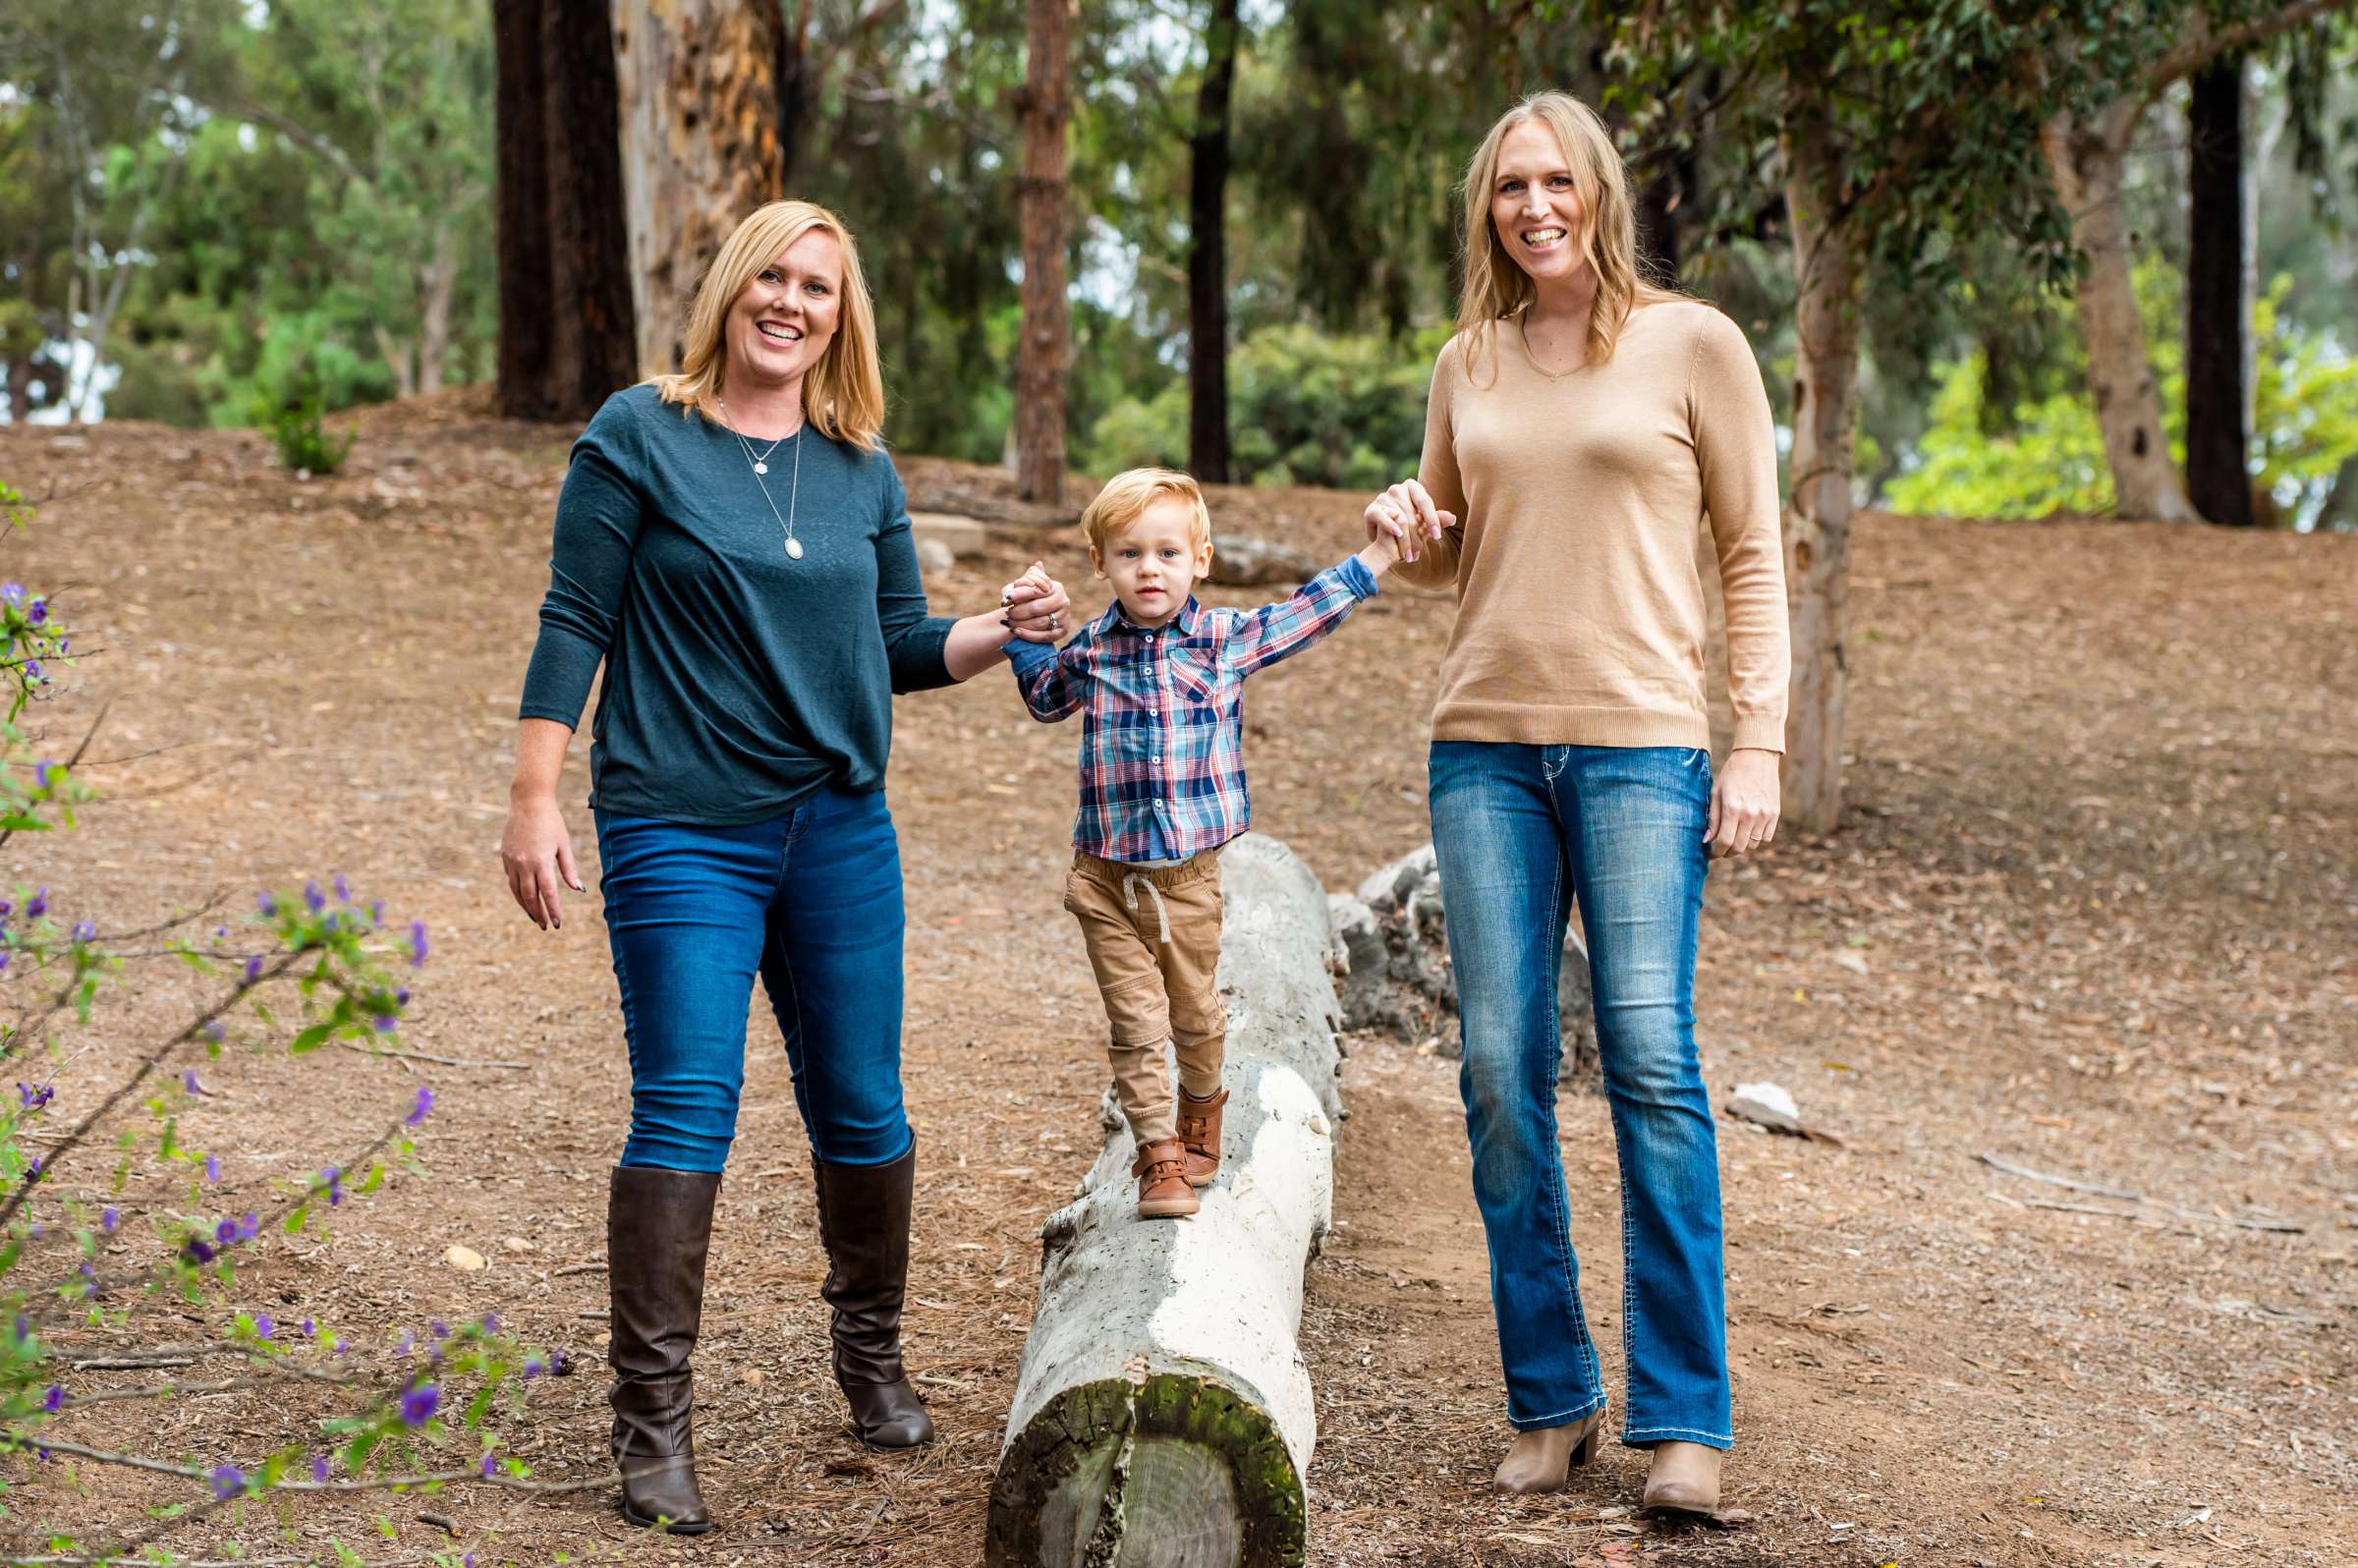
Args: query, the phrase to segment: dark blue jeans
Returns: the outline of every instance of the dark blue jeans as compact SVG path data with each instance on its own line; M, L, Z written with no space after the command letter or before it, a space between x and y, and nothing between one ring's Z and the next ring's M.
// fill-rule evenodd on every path
M1565 1425L1607 1402L1578 1293L1554 1103L1561 1043L1556 1000L1559 964L1572 901L1577 897L1589 947L1600 1048L1619 1158L1625 1274L1622 1320L1628 1383L1622 1442L1641 1447L1671 1439L1731 1446L1720 1205L1713 1121L1693 1039L1693 980L1712 783L1709 755L1695 750L1438 742L1430 751L1430 803L1464 1040L1462 1076L1477 1203L1485 1221L1510 1423L1520 1430Z
M799 1110L814 1152L829 1163L868 1165L898 1160L913 1145L899 1084L904 911L897 841L884 795L827 790L779 818L745 826L707 827L597 812L603 899L632 1072L632 1123L621 1165L720 1172L733 1140L742 1086L752 984L758 971L785 1042Z

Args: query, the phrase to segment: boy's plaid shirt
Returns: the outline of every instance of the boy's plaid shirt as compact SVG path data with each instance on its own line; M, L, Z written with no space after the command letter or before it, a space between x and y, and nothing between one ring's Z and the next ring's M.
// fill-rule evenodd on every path
M1192 596L1172 623L1157 631L1142 630L1123 615L1118 601L1060 648L1017 640L1009 644L1018 688L1034 717L1050 722L1084 711L1076 848L1118 862L1180 859L1224 844L1250 826L1250 803L1241 751L1241 696L1245 677L1312 645L1339 625L1359 601L1376 592L1376 579L1355 555L1317 576L1284 601L1252 610L1202 607Z

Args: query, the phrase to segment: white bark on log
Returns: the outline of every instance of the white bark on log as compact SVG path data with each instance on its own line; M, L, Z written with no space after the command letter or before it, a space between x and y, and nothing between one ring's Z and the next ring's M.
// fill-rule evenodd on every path
M1225 928L1219 978L1230 1015L1223 1168L1195 1217L1163 1222L1137 1219L1133 1139L1107 1096L1105 1144L1075 1201L1044 1223L1040 1289L992 1490L986 1563L1122 1568L1300 1564L1305 1549L1306 1477L1316 1437L1310 1376L1297 1346L1305 1265L1330 1225L1333 1134L1340 1117L1336 1001L1327 976L1328 919L1324 888L1283 844L1254 833L1224 851Z

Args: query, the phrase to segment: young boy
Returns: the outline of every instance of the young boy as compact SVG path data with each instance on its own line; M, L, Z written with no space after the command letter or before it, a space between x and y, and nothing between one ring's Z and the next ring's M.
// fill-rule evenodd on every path
M1138 1147L1139 1215L1150 1218L1193 1214L1220 1164L1226 1013L1214 981L1222 929L1218 849L1249 827L1250 809L1242 758L1241 686L1247 676L1312 645L1338 626L1399 555L1386 537L1314 578L1286 600L1252 611L1202 608L1190 592L1211 561L1210 524L1201 489L1185 473L1142 468L1108 480L1081 519L1095 576L1111 584L1116 602L1059 649L1019 640L1008 644L1019 689L1034 717L1052 722L1083 711L1079 810L1064 907L1078 919L1109 1020L1111 1062L1119 1098ZM1173 1042L1181 1076L1176 1113L1160 1057L1165 1037Z

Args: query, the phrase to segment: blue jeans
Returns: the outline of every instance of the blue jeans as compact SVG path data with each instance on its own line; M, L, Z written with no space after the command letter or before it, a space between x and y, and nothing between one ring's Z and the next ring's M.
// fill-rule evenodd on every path
M605 914L629 1050L633 1117L620 1164L718 1173L733 1142L744 1073L747 1022L754 977L758 971L789 1054L795 1096L814 1151L831 1164L870 1165L897 1161L913 1145L899 1083L904 910L897 841L884 795L829 789L780 817L750 825L710 827L596 812Z
M1577 897L1587 936L1601 1062L1619 1157L1625 1276L1622 1318L1628 1388L1621 1441L1640 1448L1675 1438L1725 1449L1732 1441L1714 1123L1693 1040L1693 980L1712 783L1709 754L1692 750L1435 742L1430 753L1430 804L1464 1041L1461 1075L1478 1205L1485 1220L1510 1424L1520 1430L1565 1425L1602 1408L1607 1400L1580 1301L1555 1109L1560 1053L1556 981L1572 899Z

